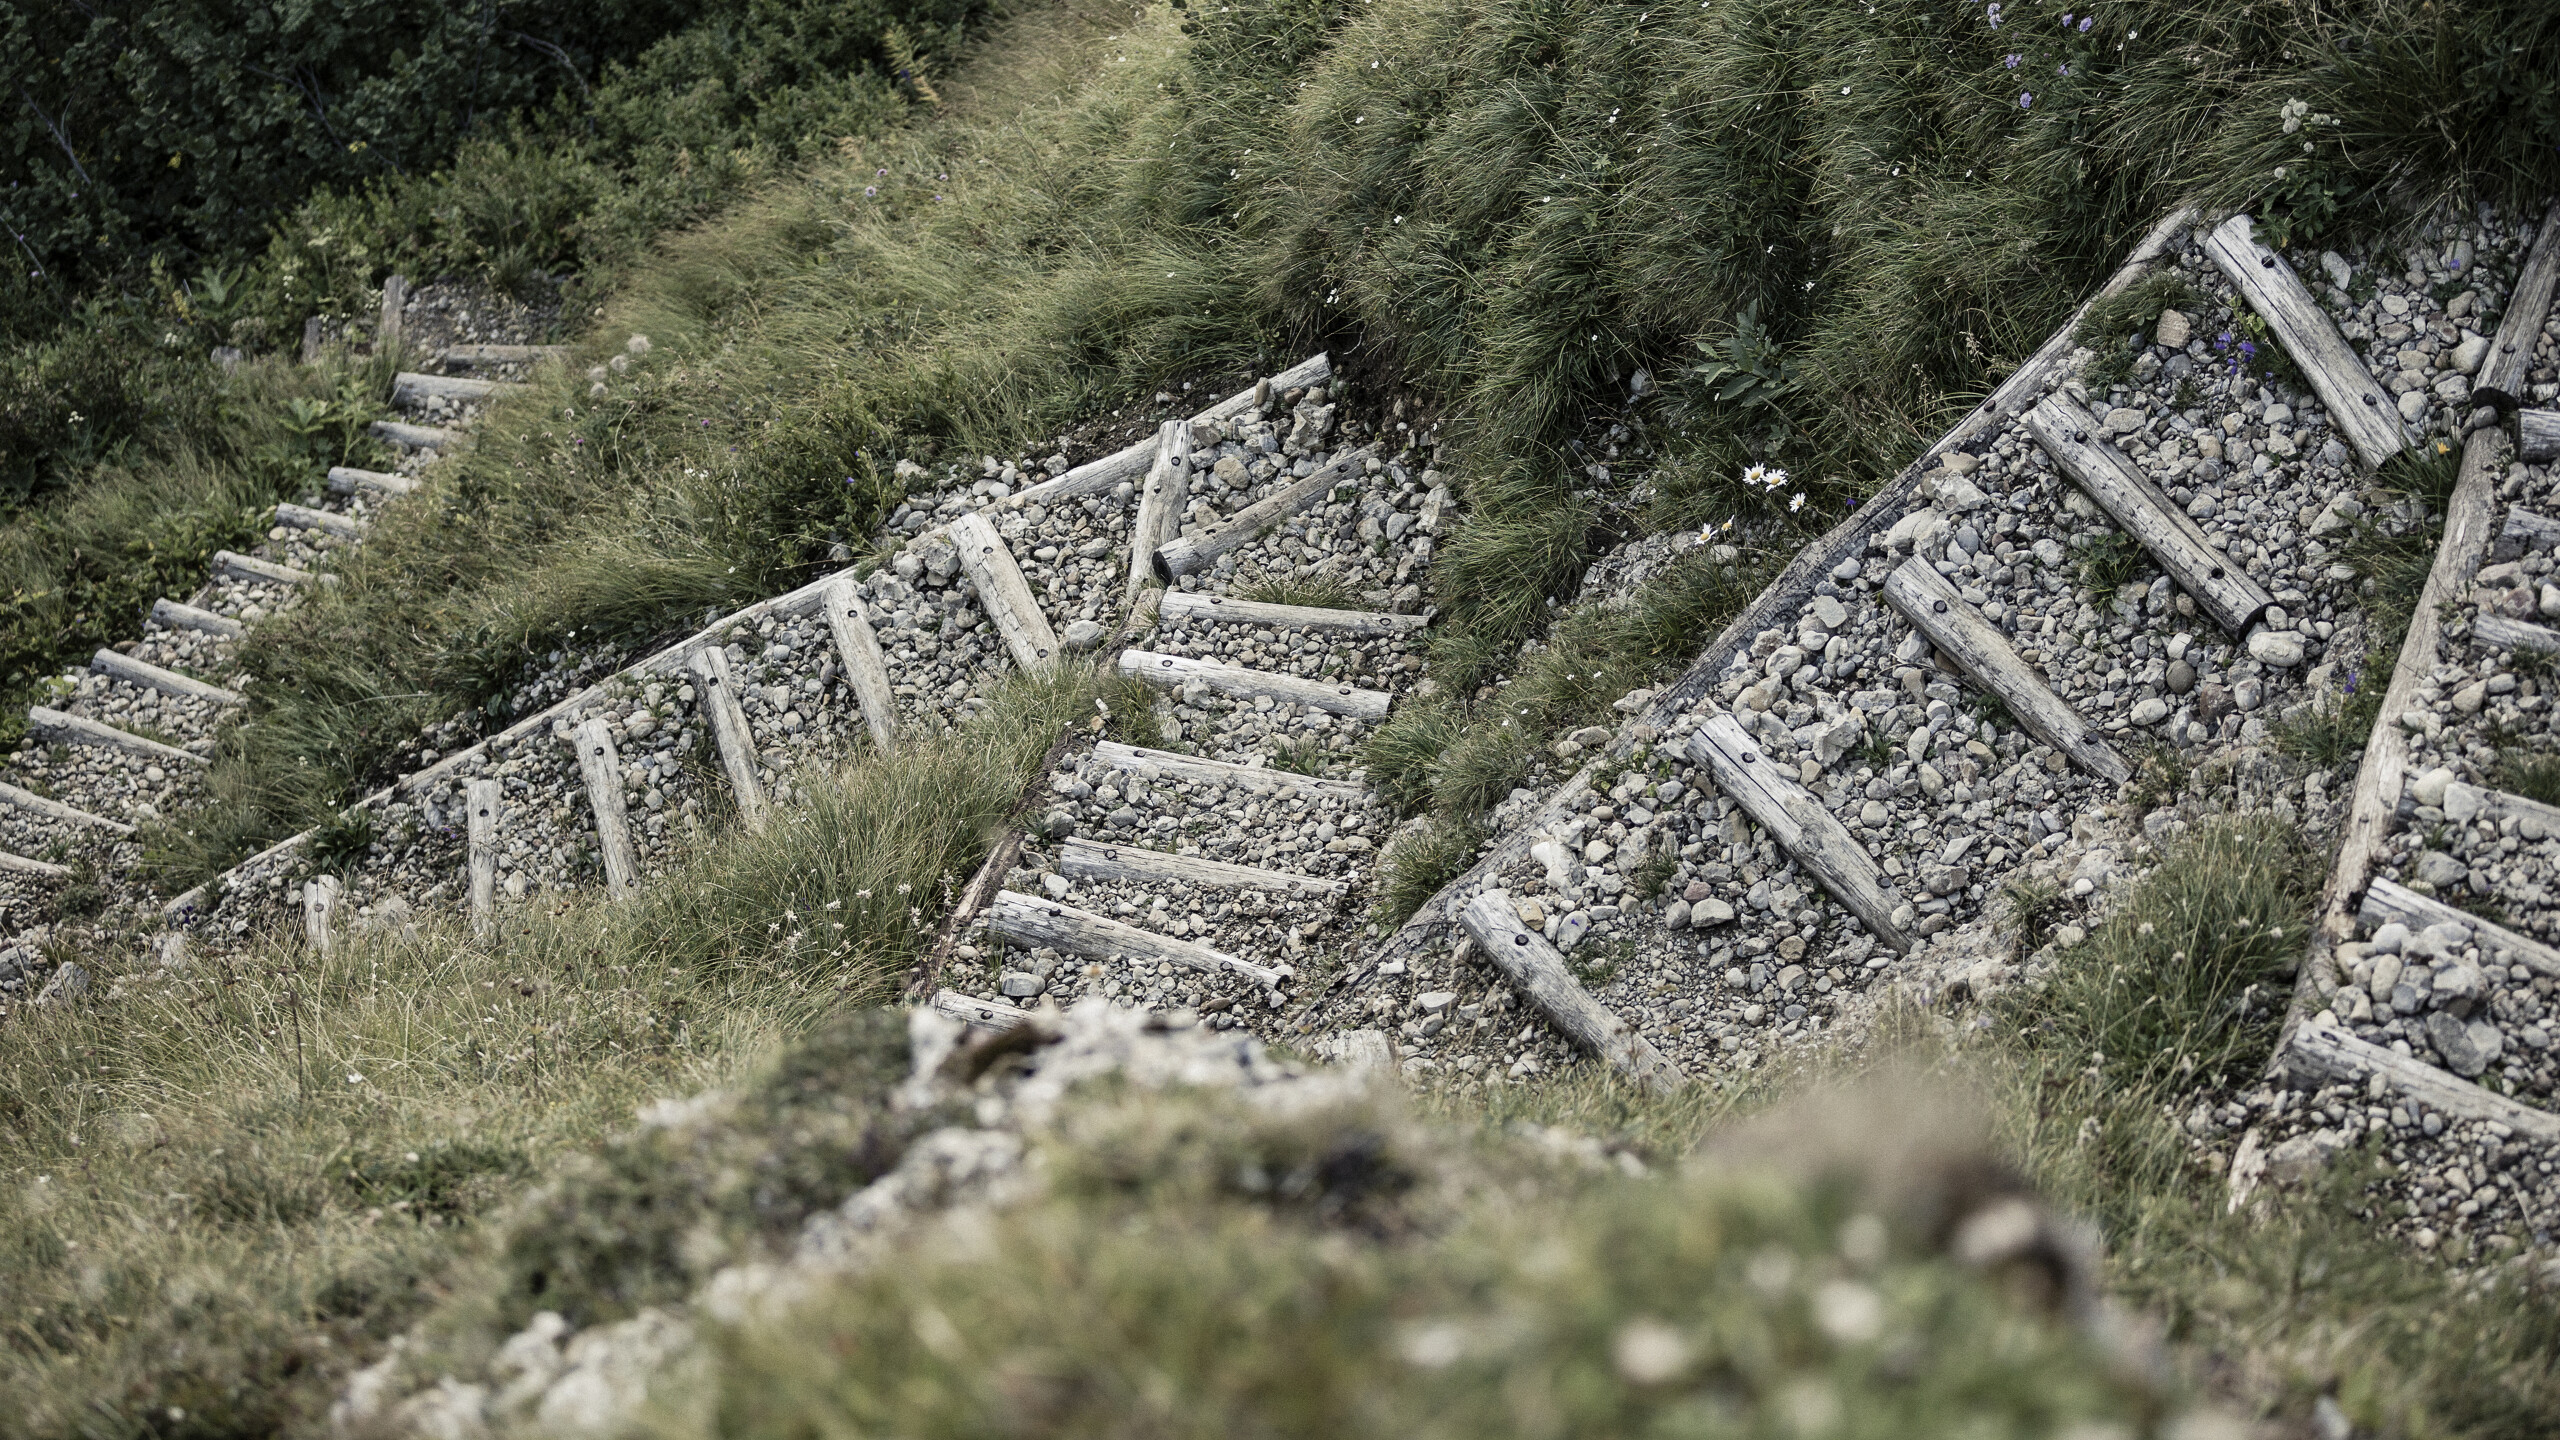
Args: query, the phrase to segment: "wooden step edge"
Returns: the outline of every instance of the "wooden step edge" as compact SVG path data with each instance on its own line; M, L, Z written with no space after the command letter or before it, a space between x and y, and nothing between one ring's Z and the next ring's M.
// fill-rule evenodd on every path
M1162 596L1158 612L1168 619L1196 620L1207 623L1246 625L1365 637L1401 635L1424 629L1433 619L1430 613L1409 615L1378 611L1360 611L1294 606L1169 590Z
M62 878L71 874L71 867L42 861L6 852L0 852L0 873L10 873L46 878Z
M2522 1136L2545 1144L2560 1143L2560 1116L2493 1092L2424 1061L2356 1037L2325 1010L2297 1025L2279 1054L2278 1063L2307 1087L2336 1083L2365 1084L2377 1075L2401 1094L2453 1119L2503 1124Z
M2474 402L2504 409L2516 409L2522 402L2525 376L2556 293L2560 293L2560 200L2553 200L2542 219L2526 261L2509 293L2508 302L2487 354L2472 381L2470 393Z
M123 683L183 698L197 699L224 706L245 705L246 697L234 690L199 680L110 649L101 649L92 656L91 667L93 672Z
M991 523L974 513L957 518L951 526L950 536L963 571L997 627L1017 668L1031 674L1055 668L1063 654L1059 642L1010 549Z
M127 836L135 833L135 826L85 811L5 782L0 782L0 803L33 814L70 823L85 825L105 830L114 835Z
M1367 462L1375 456L1375 446L1365 446L1340 454L1331 463L1252 504L1216 526L1195 535L1170 537L1156 548L1153 563L1157 577L1167 584L1213 565L1219 557L1252 543L1268 532L1322 503L1339 486L1364 481Z
M226 550L217 550L211 560L216 574L253 582L276 583L299 586L315 582L335 583L337 577Z
M396 404L433 397L455 400L478 400L501 394L529 389L524 383L463 376L435 375L416 372L397 372L393 380L392 402Z
M1458 912L1458 923L1479 950L1546 1019L1575 1045L1650 1093L1661 1094L1677 1090L1687 1078L1652 1042L1589 994L1566 968L1561 955L1543 937L1523 924L1508 893L1497 890L1478 895Z
M149 618L165 628L190 630L228 640L236 640L245 636L246 626L240 621L164 597L155 601Z
M396 497L412 493L423 483L415 478L396 474L341 466L330 468L327 474L328 489L332 494L347 495L369 492Z
M50 741L110 748L167 763L180 763L202 768L209 767L210 759L97 721L37 705L29 710L29 730Z
M2560 410L2536 408L2516 410L2515 417L2518 458L2530 464L2545 464L2560 457Z
M2343 435L2368 469L2375 469L2413 442L2399 411L2289 265L2256 238L2251 216L2236 213L2205 236L2201 247L2264 322L2320 398L2334 428Z
M940 1014L974 1028L995 1032L1012 1030L1030 1019L1030 1012L1008 1001L1000 999L979 999L948 988L940 988L929 1001L930 1008Z
M1185 884L1226 889L1262 890L1289 896L1335 898L1349 890L1346 881L1174 854L1128 844L1069 838L1061 846L1059 872L1071 879Z
M301 852L318 834L317 828L301 831L272 845L209 880L165 902L163 916L171 924L182 925L209 911L222 895L227 893L239 877L261 870L276 861ZM405 782L396 782L357 801L347 811L375 810L393 798Z
M1129 572L1125 589L1126 603L1132 605L1148 580L1156 577L1156 551L1181 532L1181 515L1187 503L1192 443L1192 424L1186 420L1165 422L1158 431L1156 449L1144 478L1139 483L1139 505L1129 533Z
M2457 823L2466 823L2484 816L2494 821L2512 817L2529 824L2541 833L2524 837L2530 839L2560 837L2560 808L2508 792L2454 781L2447 784L2441 807L2446 818ZM2413 791L2416 780L2413 776L2407 783Z
M1192 782L1251 787L1271 786L1355 801L1365 799L1369 792L1364 784L1353 781L1305 775L1281 769L1240 764L1102 740L1094 745L1092 755L1105 766L1131 773Z
M2456 924L2471 930L2483 950L2496 952L2539 973L2560 978L2560 951L2542 942L2428 896L2424 896L2386 878L2378 878L2368 887L2357 917L2369 932L2393 921L2417 930L2436 924Z
M1167 688L1196 679L1225 694L1249 698L1267 697L1279 703L1297 703L1335 715L1366 721L1382 720L1388 713L1393 700L1391 693L1303 677L1285 675L1131 648L1123 651L1118 662L1119 672Z
M2471 633L2476 644L2489 648L2560 654L2560 633L2541 625L2482 612L2474 617Z
M2520 505L2509 506L2490 558L2494 564L2514 560L2531 550L2560 548L2560 521L2543 516Z
M1224 971L1242 975L1267 988L1277 988L1294 973L1289 967L1264 966L1192 941L1161 935L1068 904L1002 889L986 912L985 922L991 934L1025 948L1050 948L1095 958L1124 957L1159 963L1168 962L1204 972Z
M1998 630L1924 559L1916 556L1890 574L1884 588L1885 599L1982 688L1995 695L2026 730L2069 757L2085 771L2119 784L2131 779L2132 769L2078 712L2059 698Z
M305 530L317 530L346 540L356 540L362 538L366 528L363 523L350 517L286 502L279 502L274 509L275 522L280 526Z
M1771 760L1731 714L1720 710L1710 713L1692 735L1686 749L1693 762L1712 773L1719 789L1737 802L1750 817L1865 925L1871 934L1900 954L1908 954L1914 943L1891 918L1901 902L1886 882L1882 871L1837 818L1778 763Z
M567 360L571 347L564 345L526 345L474 343L449 346L434 353L432 359L436 365L476 367L483 365L527 364Z
M460 431L389 420L377 420L368 425L369 433L386 442L407 448L444 452L456 447L463 438Z

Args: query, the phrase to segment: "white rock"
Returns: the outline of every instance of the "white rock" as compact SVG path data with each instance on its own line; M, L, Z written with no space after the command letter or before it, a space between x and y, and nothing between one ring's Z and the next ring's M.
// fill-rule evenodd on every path
M1933 507L1924 507L1908 514L1894 524L1885 536L1887 548L1897 551L1924 548L1943 538L1949 527L1945 515Z
M2441 806L2447 787L2458 778L2457 773L2447 767L2438 766L2418 776L2413 783L2412 792L2417 804L2425 806Z
M2274 668L2287 668L2300 664L2304 657L2304 643L2297 633L2261 629L2252 634L2247 642L2247 652L2252 659Z
M2490 343L2486 338L2466 329L2454 350L2452 358L2455 369L2465 376L2475 374L2485 359Z

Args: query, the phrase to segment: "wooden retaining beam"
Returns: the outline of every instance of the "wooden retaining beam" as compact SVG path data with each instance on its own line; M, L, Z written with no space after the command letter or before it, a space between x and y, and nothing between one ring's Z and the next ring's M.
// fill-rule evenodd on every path
M300 586L313 582L334 583L337 577L219 549L212 558L212 568L219 575L251 582Z
M894 697L882 647L866 615L857 582L849 576L839 576L829 581L821 602L839 656L875 747L885 748L893 741L896 727Z
M1156 454L1140 489L1140 503L1131 534L1131 561L1126 590L1133 599L1148 580L1155 578L1155 556L1160 547L1180 533L1182 512L1187 499L1192 434L1189 421L1169 421L1159 428Z
M368 492L395 497L413 493L423 482L411 477L350 467L332 467L327 473L328 490L333 494L346 495Z
M2517 821L2519 838L2531 841L2560 836L2560 809L2524 796L2459 782L2448 783L2441 807L2447 819L2463 825L2484 817L2495 824L2511 818Z
M461 431L388 420L376 420L368 426L369 433L380 440L405 448L432 451L440 454L456 447L462 438Z
M94 654L90 665L93 671L115 681L179 697L200 700L223 706L245 705L245 697L233 690L196 679L109 649L101 649Z
M402 343L404 323L403 314L411 283L405 275L393 274L384 279L374 353L378 356L397 353Z
M2420 1060L2358 1038L2324 1015L2303 1020L2278 1055L2278 1062L2308 1089L2331 1083L2363 1084L2377 1074L2391 1087L2452 1119L2501 1123L2531 1140L2547 1144L2560 1143L2560 1116L2514 1101Z
M2120 784L2131 778L2131 768L2067 703L2062 701L2007 641L1927 560L1914 556L1887 578L1884 597L1983 688L1989 690L2029 732L2068 756L2085 771Z
M2490 556L2493 563L2513 560L2532 550L2560 547L2560 521L2541 516L2520 506L2510 506Z
M1866 925L1872 934L1901 954L1909 952L1912 942L1891 919L1897 903L1876 863L1822 804L1768 757L1729 712L1710 713L1687 746L1690 759L1711 770L1720 788Z
M758 772L760 764L751 729L736 693L735 679L726 652L718 646L707 646L691 655L687 665L696 685L701 709L709 719L720 757L742 819L751 833L762 833L767 823L767 805Z
M120 836L132 835L135 831L135 826L90 813L11 784L0 782L0 803L25 812L68 823L92 826Z
M1029 1019L1029 1012L1002 999L981 1000L947 988L937 989L927 1004L935 1012L974 1028L995 1032L1002 1032L1016 1028Z
M335 876L321 875L306 881L301 892L305 941L314 954L325 956L333 950L335 909L342 889L341 883Z
M474 935L486 938L494 931L499 837L499 812L502 801L502 783L494 778L478 778L466 782L465 793L469 908Z
M1570 1041L1649 1093L1666 1094L1686 1083L1681 1070L1640 1033L1586 992L1563 963L1561 955L1540 935L1525 926L1507 892L1493 891L1477 896L1459 912L1458 923L1489 961Z
M1209 567L1221 556L1261 538L1264 534L1323 502L1336 487L1362 480L1374 447L1361 447L1238 512L1222 524L1197 535L1172 538L1156 549L1154 565L1157 576L1167 583Z
M2505 963L2524 965L2542 975L2560 977L2560 950L2431 897L2422 896L2386 878L2376 878L2367 890L2357 917L2369 931L2395 921L2415 931L2437 924L2457 924L2470 930L2483 951L2499 955Z
M998 892L986 915L987 929L1005 941L1029 949L1050 948L1095 958L1120 957L1152 964L1168 962L1204 972L1226 971L1242 975L1267 988L1277 987L1293 973L1285 967L1268 967L1220 952L1204 945L1159 934L1072 906L1007 890Z
M48 879L66 877L72 873L70 867L38 860L6 852L0 852L0 873L18 874Z
M1120 672L1169 688L1195 679L1224 694L1248 698L1268 697L1278 703L1293 703L1367 722L1385 718L1393 696L1385 692L1135 649L1123 650L1118 666Z
M229 640L238 640L246 634L246 627L237 620L166 598L155 600L150 616L151 620L167 628L191 630Z
M1170 591L1162 597L1159 613L1167 620L1255 626L1364 638L1403 635L1427 627L1431 616L1354 611L1264 603L1181 591Z
M30 730L49 742L81 744L114 749L160 763L209 767L208 758L92 720L38 705L28 711Z
M2555 200L2545 213L2527 259L2508 297L2507 306L2489 351L2472 380L2470 394L2475 403L2515 410L2522 404L2525 377L2545 319L2560 288L2560 244L2553 238L2560 233L2560 200Z
M950 535L962 567L1006 643L1017 668L1027 673L1037 673L1055 667L1061 652L1057 638L1021 570L995 528L983 515L972 513L960 517L951 524Z
M1290 771L1211 760L1164 750L1132 746L1110 741L1098 741L1090 753L1107 767L1146 778L1253 789L1270 788L1289 790L1313 796L1357 802L1366 798L1367 787L1357 782L1309 776Z
M2520 409L2516 415L2519 457L2528 463L2541 464L2560 458L2560 410L2544 409Z
M278 525L310 531L318 531L346 541L361 540L366 528L353 518L295 504L281 502L275 506L275 519Z
M1069 838L1061 848L1059 872L1072 879L1182 885L1218 889L1268 891L1284 895L1336 898L1347 892L1347 882L1169 853L1135 846Z
M2547 627L2494 614L2482 613L2474 616L2472 632L2475 643L2488 648L2560 653L2560 633Z
M2224 553L2212 547L2196 523L2167 499L2128 457L2101 437L2099 424L2084 408L2058 393L2040 402L2025 418L2029 431L2063 471L2076 482L2233 636L2241 636L2273 602L2272 596Z
M414 372L398 372L394 379L390 402L396 405L419 404L438 398L453 402L481 401L502 393L526 389L523 384L470 377L423 374Z
M1123 481L1136 481L1153 466L1160 438L1153 434L1115 453L1072 468L1064 474L1015 492L983 509L980 513L1056 501L1109 490ZM1323 383L1331 374L1328 354L1319 353L1192 416L1191 423L1220 422L1260 406L1265 396L1298 387Z
M2398 410L2285 260L2256 240L2250 216L2237 213L2205 237L2202 248L2231 282L2300 369L2329 413L2331 425L2340 432L2368 468L2378 468L2411 442Z
M596 715L579 724L570 736L593 815L609 897L618 899L630 894L640 881L636 853L629 834L622 769L607 719ZM475 920L477 913L477 858L474 854Z
M470 368L495 365L524 364L566 359L570 347L562 345L465 344L446 347L434 355L434 363L443 367L460 366Z

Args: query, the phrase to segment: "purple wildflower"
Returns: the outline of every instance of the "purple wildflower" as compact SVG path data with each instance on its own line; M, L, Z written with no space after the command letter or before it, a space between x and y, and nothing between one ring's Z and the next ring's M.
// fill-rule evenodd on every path
M2084 17L2078 22L2077 29L2079 33L2086 33L2093 27L2094 17Z
M2032 92L2022 92L2018 102L2021 110L2031 108L2032 102Z
M2005 67L2012 70L2017 69L2024 57L2017 53L2012 53L2005 58Z
M864 192L867 198L877 196L877 186L867 186Z
M2072 25L2074 17L2072 13L2066 12L2062 18L2062 24L2067 29Z
M2067 62L2057 66L2057 75L2063 77L2069 77L2070 71Z

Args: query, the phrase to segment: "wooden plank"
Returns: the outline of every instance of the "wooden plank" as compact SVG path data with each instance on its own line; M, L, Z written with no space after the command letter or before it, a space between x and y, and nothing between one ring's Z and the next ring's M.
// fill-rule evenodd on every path
M499 394L530 388L518 382L508 382L469 377L400 372L394 378L391 401L395 405L423 404L434 397L452 402L482 401Z
M1887 578L1884 595L1918 630L2003 703L2013 717L2038 738L2066 754L2085 771L2118 783L2131 779L2131 767L2067 704L2054 693L1999 632L1924 558L1913 557Z
M2388 879L2376 878L2366 892L2357 917L2369 931L2395 921L2415 931L2436 924L2456 924L2470 930L2483 951L2498 956L2504 963L2521 964L2543 975L2560 977L2560 950L2433 898L2420 895Z
M760 764L751 729L738 699L735 680L726 651L716 646L708 646L692 654L687 665L696 685L701 710L709 719L721 760L742 819L751 833L761 833L767 824L767 807L758 772Z
M595 715L577 726L570 737L591 806L609 896L618 899L632 892L640 882L636 853L629 834L622 769L606 718ZM475 856L475 916L477 881Z
M321 875L306 881L301 891L304 935L307 946L316 954L326 956L333 949L335 910L342 886L335 876Z
M1283 371L1268 377L1257 384L1210 407L1194 417L1195 421L1221 422L1268 404L1271 398L1281 396L1288 390L1326 383L1331 377L1329 353L1320 352Z
M1369 722L1385 718L1393 696L1385 692L1135 649L1123 650L1118 667L1121 672L1168 688L1195 679L1224 694L1250 698L1268 697L1279 703L1292 703Z
M2462 825L2482 818L2499 825L2509 818L2517 821L2519 837L2529 842L2560 836L2560 808L2507 792L2455 782L2448 783L2441 808L2447 819Z
M1133 598L1155 574L1155 555L1160 547L1180 533L1182 512L1187 500L1192 439L1189 421L1170 421L1159 428L1156 453L1140 489L1140 503L1130 536L1130 566L1126 592Z
M376 420L368 426L369 434L388 443L406 448L445 452L455 447L462 438L460 431L389 420Z
M1890 919L1897 903L1875 863L1822 804L1766 755L1731 714L1719 711L1709 715L1689 741L1688 752L1693 761L1712 770L1720 788L1867 926L1871 933L1898 952L1908 953L1912 942Z
M366 527L352 518L296 504L280 502L274 509L277 525L306 530L315 530L349 541L362 539Z
M1107 491L1124 481L1135 481L1146 474L1156 459L1160 434L1151 434L1119 451L1072 468L1061 475L1020 490L979 510L987 514ZM1330 374L1329 357L1321 352L1286 371L1266 379L1192 416L1192 423L1224 420L1256 407L1258 392L1323 382Z
M1346 881L1178 855L1135 846L1072 838L1065 841L1060 854L1060 872L1071 879L1193 886L1221 889L1268 891L1289 896L1332 898L1347 893Z
M2524 378L2547 315L2560 288L2560 200L2555 200L2543 216L2527 259L2509 293L2507 306L2490 348L2472 382L2470 392L2473 402L2503 409L2517 409L2524 397Z
M1200 534L1169 539L1156 550L1154 565L1157 576L1168 583L1211 566L1222 555L1251 543L1296 516L1324 502L1336 487L1361 481L1374 449L1362 447L1242 510L1222 524Z
M92 670L115 681L180 697L196 699L223 706L245 705L245 697L238 692L202 681L109 649L101 649L94 654L91 663Z
M1009 1002L999 999L981 1000L947 988L936 990L928 1004L935 1012L975 1028L998 1032L1014 1029L1029 1019L1029 1012Z
M2397 409L2287 263L2255 238L2252 219L2236 213L2204 238L2203 249L2236 288L2302 372L2329 413L2331 425L2340 432L2368 468L2377 468L2411 442Z
M1396 636L1420 630L1430 623L1431 616L1342 610L1273 604L1170 590L1161 598L1160 613L1165 619L1254 626L1358 637Z
M407 276L395 273L386 277L383 285L375 349L377 355L396 354L403 342L403 313L410 286Z
M2420 1060L2358 1038L2324 1015L2300 1023L2279 1052L2277 1064L2303 1080L2305 1089L2332 1083L2362 1084L2379 1075L2389 1087L2452 1119L2501 1123L2527 1138L2547 1144L2560 1142L2560 1116L2504 1097Z
M90 813L8 783L0 782L0 803L36 815L68 823L85 825L106 830L115 835L124 836L135 833L135 826Z
M1152 964L1167 962L1207 972L1226 971L1242 975L1267 988L1279 986L1292 972L1286 967L1266 967L1193 942L1158 934L1071 906L1007 890L999 892L987 913L987 929L1004 940L1028 949L1049 948L1096 958L1120 957Z
M1157 749L1100 741L1093 746L1093 758L1111 768L1137 775L1186 783L1260 789L1288 790L1315 796L1357 802L1367 797L1367 787L1356 782L1303 775L1289 771L1213 760Z
M29 729L48 742L80 744L115 749L164 764L184 764L207 768L210 762L207 758L93 720L37 705L29 710Z
M0 873L11 873L43 878L62 878L71 874L71 867L42 861L6 852L0 852Z
M167 628L192 630L228 640L236 640L245 636L246 628L240 621L163 597L155 601L150 616L151 620Z
M394 497L413 493L423 482L411 477L350 467L332 467L327 473L328 490L334 494L351 495L361 492L371 492Z
M2547 627L2494 614L2480 613L2473 618L2473 638L2476 643L2484 648L2560 653L2560 633Z
M498 856L500 807L503 799L501 782L493 778L475 778L465 785L469 909L474 935L486 938L494 931Z
M2560 457L2560 410L2544 409L2524 409L2518 411L2516 417L2519 457L2527 463L2542 464Z
M1061 652L1057 638L1012 554L987 518L972 512L953 521L950 532L959 561L1006 643L1018 669L1036 674L1056 666Z
M335 577L225 550L218 550L212 558L212 567L216 574L250 582L294 585L299 586L318 580L324 583L335 583Z
M2491 554L2493 563L2513 560L2533 550L2560 547L2560 520L2543 517L2520 506L2511 506Z
M1573 977L1556 950L1523 924L1507 892L1493 891L1478 896L1459 912L1459 923L1478 948L1528 1001L1574 1044L1650 1094L1666 1094L1686 1083L1682 1072L1647 1039L1589 994Z
M526 364L566 359L570 347L562 345L465 344L450 346L437 352L434 358L436 364L443 367L459 366L470 368L499 365Z
M2130 535L2139 541L2176 583L2197 599L2232 635L2241 636L2273 602L2272 596L2224 553L2212 547L2196 523L2167 499L2128 457L2101 437L2099 424L2084 408L2058 393L2041 401L2025 419L2037 443Z
M830 579L822 604L839 657L875 746L885 748L894 740L897 716L884 653L866 614L857 583L848 574Z

